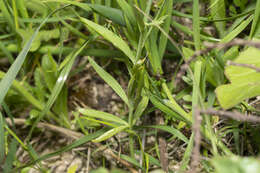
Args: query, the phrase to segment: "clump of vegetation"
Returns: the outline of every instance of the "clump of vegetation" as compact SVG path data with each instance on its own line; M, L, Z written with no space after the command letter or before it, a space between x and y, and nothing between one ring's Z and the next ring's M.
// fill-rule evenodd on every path
M145 1L123 0L93 0L89 1L57 0L8 0L0 2L0 65L0 89L0 104L2 105L0 115L0 172L66 172L70 173L79 172L184 172L188 171L197 172L235 173L260 172L260 162L257 156L259 152L259 127L260 119L258 106L260 91L260 60L260 0L212 0L208 1L190 0L149 0ZM67 152L73 154L73 159L64 159ZM64 164L53 160L58 157Z

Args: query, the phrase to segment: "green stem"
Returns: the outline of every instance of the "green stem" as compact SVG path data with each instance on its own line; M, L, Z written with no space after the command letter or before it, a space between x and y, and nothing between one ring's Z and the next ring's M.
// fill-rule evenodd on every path
M205 22L220 22L233 20L240 17L250 14L251 14L256 10L254 9L251 10L231 17L230 17L219 19L210 19L206 17L199 17L199 20ZM191 19L194 17L191 15L187 14L174 10L173 9L172 14L176 16L183 17Z

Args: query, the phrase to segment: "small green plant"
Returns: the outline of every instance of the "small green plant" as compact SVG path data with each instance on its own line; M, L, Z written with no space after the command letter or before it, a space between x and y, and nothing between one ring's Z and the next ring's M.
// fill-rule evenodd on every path
M33 167L42 172L49 172L41 162L87 143L92 143L96 148L93 153L101 150L102 159L97 159L96 167L111 167L110 162L111 158L118 163L117 167L123 166L131 172L158 172L162 169L167 172L183 172L191 170L199 172L226 172L231 170L235 172L259 172L259 161L255 157L259 152L258 116L259 112L255 104L260 93L259 86L259 78L260 0L213 0L207 1L175 0L145 1L123 0L88 0L84 1L62 0L27 1L23 0L0 0L0 104L2 105L0 115L0 164L0 172L12 172L27 171ZM74 90L70 83L78 79L84 87L96 78L101 78L99 84L108 85L119 98L118 102L123 105L117 111L96 109L84 101L72 99ZM39 153L34 145L31 145L37 127L45 128L66 135L75 141L47 154ZM20 161L16 155L19 146L31 157L27 163ZM25 138L22 138L17 125L18 119L29 127ZM66 172L76 172L78 167L72 164ZM100 168L92 172L110 172L104 168ZM235 120L223 119L214 115L226 116ZM112 168L111 172L123 172L125 171ZM112 95L103 95L101 99L108 98ZM240 115L248 112L253 115L249 116ZM118 148L114 148L114 141L117 141ZM256 123L252 125L241 121L252 122ZM95 156L88 153L87 159ZM84 157L86 153L78 152ZM234 114L235 110L241 114ZM88 72L89 76L83 77Z

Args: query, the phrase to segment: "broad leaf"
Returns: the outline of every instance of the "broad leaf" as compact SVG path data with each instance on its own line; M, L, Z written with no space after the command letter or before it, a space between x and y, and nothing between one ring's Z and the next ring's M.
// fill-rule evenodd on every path
M73 164L75 165L70 166L68 169L67 173L76 173L78 166L78 164Z
M255 71L255 70L250 68L237 66L231 66L233 65L226 67L225 71L226 77L230 80L231 84L222 85L217 88L216 91L217 97L220 104L224 109L227 109L232 107L236 105L245 99L246 99L260 95L260 73ZM248 49L240 53L238 57L234 62L238 63L245 64L253 65L257 67L260 67L260 61L259 57L260 53L260 50L259 50L255 48L248 48Z
M260 172L260 160L253 158L246 157L242 158L237 156L233 156L231 157L216 157L211 160L213 161L211 161L215 168L215 173L231 173L229 172L236 173L255 173Z

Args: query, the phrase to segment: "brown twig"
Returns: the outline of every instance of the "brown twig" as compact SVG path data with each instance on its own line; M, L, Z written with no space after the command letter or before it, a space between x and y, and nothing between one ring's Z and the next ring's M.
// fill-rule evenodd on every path
M163 170L167 173L168 173L168 165L169 167L168 159L167 146L167 142L164 136L160 135L158 135L159 150L160 156L160 162ZM155 111L156 119L156 124L160 125L165 124L164 121L162 114L159 110L157 110Z
M246 115L238 112L234 112L219 110L212 109L201 110L197 108L195 110L194 116L195 115L194 119L193 128L192 127L195 136L194 137L194 145L192 158L191 165L191 171L197 173L195 172L199 172L200 152L201 139L201 135L200 128L202 119L200 114L215 115L217 115L233 119L238 121L254 123L260 123L260 117L255 116L251 115Z
M234 39L234 40L227 43L212 43L206 42L203 44L207 47L206 48L195 52L192 56L188 58L188 59L180 68L180 70L176 77L175 83L176 87L179 83L186 70L189 68L190 63L196 59L197 57L207 53L211 51L211 50L217 48L215 49L221 50L221 49L236 45L245 46L245 45L255 47L260 49L260 42L246 40L240 39Z
M220 110L211 109L208 109L204 110L200 110L201 113L212 115L217 115L233 119L238 121L254 123L260 123L260 117L251 115L247 115L237 112L224 111Z
M253 65L249 64L245 64L233 62L229 60L228 62L227 60L227 65L229 65L243 67L249 68L255 70L256 72L260 72L260 68L257 67Z
M45 123L38 123L37 126L39 128L47 129L60 134L66 137L71 139L76 140L84 136L84 134L60 127L51 124ZM110 156L117 161L127 168L130 172L134 173L138 173L138 171L134 169L132 165L128 162L122 159L115 154L113 152L111 149L104 147L99 143L92 143L97 147L104 148L104 150L105 151L101 152L104 156ZM14 122L16 125L23 125L27 122L26 121L25 119L16 118L15 117ZM6 120L7 124L11 125L11 120L8 118L4 119Z
M77 132L67 129L53 125L48 123L43 123L41 122L37 124L37 127L41 129L48 129L54 132L56 132L60 134L65 137L76 140L76 139L80 139L78 138L85 136L81 133ZM14 118L14 124L17 125L25 125L26 123L26 119L16 118ZM6 120L7 124L11 125L11 119L9 118L4 119Z
M200 111L197 107L195 110L194 116L195 114L193 126L192 128L194 133L194 145L192 158L191 165L191 170L194 172L199 172L200 153L201 137L200 128L202 119L200 115Z

